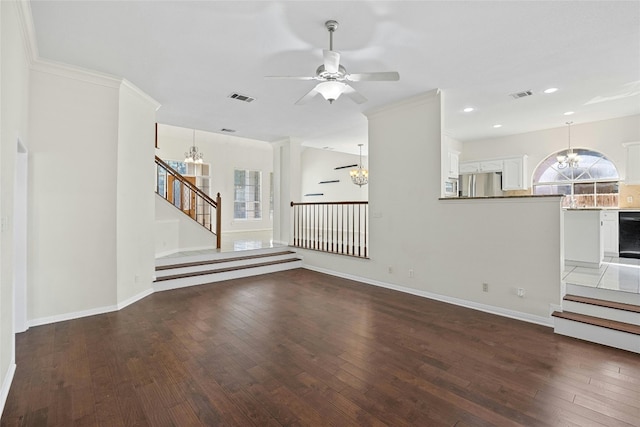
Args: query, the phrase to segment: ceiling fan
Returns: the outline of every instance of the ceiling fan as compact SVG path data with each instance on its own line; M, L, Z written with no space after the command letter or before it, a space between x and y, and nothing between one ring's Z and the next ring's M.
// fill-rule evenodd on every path
M315 76L268 76L265 78L276 79L315 80L320 82L315 87L296 102L295 105L301 105L306 103L319 94L326 100L332 103L344 94L358 104L364 103L368 100L345 82L374 81L399 81L399 72L381 72L349 74L346 70L340 63L340 53L333 50L333 34L338 27L338 22L334 20L329 20L325 24L330 36L329 50L323 49L323 64L318 67Z

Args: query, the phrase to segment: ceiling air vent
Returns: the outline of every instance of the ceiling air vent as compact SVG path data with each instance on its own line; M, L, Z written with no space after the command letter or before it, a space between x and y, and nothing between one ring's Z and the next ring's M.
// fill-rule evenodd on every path
M232 133L236 132L236 130L227 128L223 128L219 130L222 132Z
M530 90L526 90L528 91L523 91L515 93L509 95L515 99L517 99L533 95L533 92Z
M250 96L237 93L231 93L228 97L232 99L234 99L245 102L249 103L255 100L255 98L251 97Z

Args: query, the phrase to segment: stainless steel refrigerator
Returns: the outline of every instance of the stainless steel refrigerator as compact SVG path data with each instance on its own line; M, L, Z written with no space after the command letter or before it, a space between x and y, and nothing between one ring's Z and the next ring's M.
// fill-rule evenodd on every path
M461 175L459 180L460 184L461 197L477 197L502 196L505 194L502 190L502 174L497 172L492 172L488 173L467 174Z

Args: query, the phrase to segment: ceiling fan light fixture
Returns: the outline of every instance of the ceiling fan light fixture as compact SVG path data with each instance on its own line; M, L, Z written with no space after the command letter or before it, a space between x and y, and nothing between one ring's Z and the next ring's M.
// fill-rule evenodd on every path
M318 84L315 89L318 92L323 96L325 100L329 101L331 103L339 98L342 93L347 85L343 83L335 81L327 81Z

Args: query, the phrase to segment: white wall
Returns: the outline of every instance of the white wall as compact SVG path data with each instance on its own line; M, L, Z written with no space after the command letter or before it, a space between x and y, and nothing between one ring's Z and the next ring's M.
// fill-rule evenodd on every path
M119 89L117 157L117 248L117 300L120 305L130 299L150 291L155 273L155 229L154 225L155 215L155 181L154 177L155 169L154 155L155 151L155 114L159 104L147 96L138 89L125 81Z
M21 218L14 218L14 196L17 143L18 139L28 146L29 138L27 125L28 119L29 77L29 46L24 36L23 7L29 7L21 3L3 0L0 4L0 195L0 217L2 225L0 232L0 413L4 406L15 367L14 312L13 306L14 294L14 238L12 229L14 221L23 222Z
M360 160L359 156L350 154L312 148L303 148L301 159L301 197L293 201L300 202L352 201L366 201L368 197L368 184L360 187L352 183L349 173L352 168L335 170L336 167L359 164ZM339 180L338 183L319 184L320 181ZM363 166L367 167L367 159L364 155L362 159ZM304 196L313 193L323 193L323 196Z
M479 160L528 154L528 166L530 179L538 165L546 158L553 153L566 149L568 145L568 133L567 124L561 127L492 139L463 142L461 161ZM581 124L571 125L571 144L573 148L586 148L593 149L602 153L615 163L622 180L626 173L624 142L640 141L640 115L625 117Z
M30 113L30 131L29 200L30 210L28 232L30 245L28 253L29 317L35 323L47 322L48 318L110 306L116 304L116 208L119 81L100 78L82 80L56 66L40 64L31 74Z
M430 93L369 113L369 162L371 170L369 189L370 211L370 260L362 260L310 251L303 251L305 265L323 271L330 271L344 276L362 278L369 282L467 305L544 324L550 324L549 312L551 304L559 304L561 267L561 214L559 198L474 200L439 200L441 176L440 96ZM421 179L407 179L402 170L422 170ZM518 298L515 291L518 286L526 289L526 298ZM482 283L489 283L489 293L482 292ZM397 144L388 144L388 140L396 140Z
M215 248L216 244L216 236L171 204L162 197L156 194L155 199L155 252L156 256L162 256L179 251L203 249L208 248Z
M222 199L222 233L237 231L258 230L272 229L272 221L269 214L269 198L270 194L269 175L273 170L273 156L271 144L261 141L214 133L197 130L195 144L204 155L204 162L210 164L211 186L211 195L213 199L219 191ZM258 170L262 172L262 220L233 220L234 178L234 169ZM164 160L184 161L184 154L193 143L193 130L168 125L158 124L158 143L159 147L155 154Z

